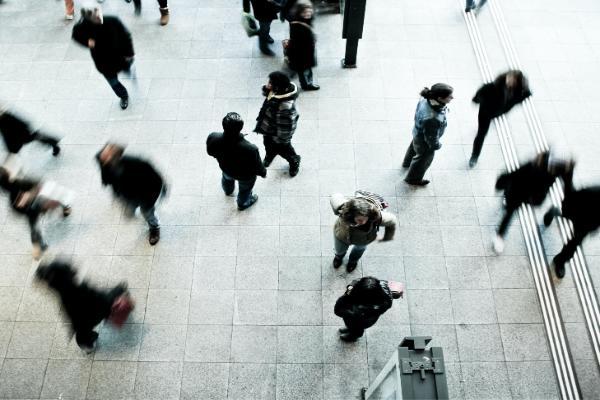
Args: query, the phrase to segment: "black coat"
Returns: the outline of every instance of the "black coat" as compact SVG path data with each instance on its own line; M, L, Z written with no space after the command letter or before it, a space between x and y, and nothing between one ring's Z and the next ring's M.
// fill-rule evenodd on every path
M361 329L365 329L374 325L380 316L393 306L393 298L386 281L380 281L381 287L387 295L385 301L372 305L360 304L356 303L351 295L347 292L337 300L334 309L334 313L343 319L348 328Z
M15 115L7 111L0 115L0 130L8 151L12 153L18 153L24 144L26 144L34 140L35 136L34 135L35 133L27 123Z
M316 66L316 39L312 29L309 24L299 21L292 21L290 24L290 33L289 46L287 49L287 54L290 66L294 71L302 71Z
M584 232L590 232L600 228L600 213L597 211L600 204L600 186L589 187L578 190L573 189L571 185L565 184L565 196L562 203L562 208L561 215L566 218L572 221L575 229Z
M252 5L252 11L256 19L260 21L271 21L277 18L277 13L280 11L282 2L281 0L243 0L243 10L248 13L250 12L250 2Z
M131 63L126 59L134 57L134 51L131 34L117 17L105 16L102 24L95 24L86 20L82 20L73 27L72 39L86 47L88 46L88 39L94 39L95 43L95 47L91 50L91 54L97 69L100 73L107 75L113 75L129 69Z
M528 87L517 87L512 90L508 91L503 79L496 79L495 81L483 85L476 93L472 101L476 103L480 104L480 112L492 118L497 117L510 111L515 105L520 103L532 94Z
M246 140L241 133L233 136L227 136L223 133L215 132L210 134L207 140L207 153L211 156L216 158L222 171L234 179L243 180L251 179L257 176L266 177L266 170L260 157L258 148L253 144Z
M115 194L131 205L147 209L152 208L165 189L163 178L161 176L149 162L139 158L125 155L113 164L100 165L101 171L102 183L105 185L111 185ZM97 157L99 164L99 155L98 153Z
M496 190L504 190L507 208L516 208L525 203L537 206L541 204L547 195L550 188L560 175L549 172L548 167L540 167L533 161L523 165L518 169L510 173L504 173L497 179L496 186Z

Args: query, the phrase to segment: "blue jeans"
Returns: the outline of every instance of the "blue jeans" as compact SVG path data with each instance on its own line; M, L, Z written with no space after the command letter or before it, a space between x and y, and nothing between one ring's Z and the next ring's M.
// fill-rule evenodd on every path
M344 257L348 249L351 245L346 243L340 240L334 235L334 248L336 256L340 257ZM368 245L352 245L353 246L349 256L349 261L357 262L361 257L365 251Z
M237 199L237 203L239 207L244 207L248 205L251 201L252 197L252 190L256 181L256 177L245 180L238 180L239 189ZM222 188L226 195L232 194L235 188L235 181L237 180L229 176L223 172L221 182Z

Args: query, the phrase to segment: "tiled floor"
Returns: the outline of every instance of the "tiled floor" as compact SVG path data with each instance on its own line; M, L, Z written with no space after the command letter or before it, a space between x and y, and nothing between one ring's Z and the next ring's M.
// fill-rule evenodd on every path
M6 0L0 6L0 98L43 127L64 137L63 154L56 160L44 149L32 144L21 152L30 173L58 181L78 191L73 214L68 220L49 219L45 227L51 253L73 256L83 276L104 287L127 279L138 304L132 319L121 332L102 325L98 351L85 356L68 337L68 328L53 295L33 282L28 227L8 209L6 198L0 202L0 398L29 399L352 399L375 376L404 335L431 335L444 348L451 397L470 399L559 397L522 237L516 222L510 230L505 255L496 257L489 248L501 201L493 189L494 178L503 166L498 141L491 134L476 170L466 169L477 112L469 100L481 81L458 1L369 0L364 38L359 45L359 69L339 69L344 47L339 16L322 16L317 23L319 66L314 70L322 91L301 94L298 104L301 117L294 141L303 159L300 175L292 179L279 158L257 184L258 204L245 212L237 212L234 200L221 193L217 163L205 154L204 140L229 110L242 114L250 131L261 103L260 88L268 73L281 67L281 57L265 58L241 29L238 0L171 0L172 23L159 28L155 2L146 0L141 19L123 0L106 0L106 13L118 13L133 34L139 78L136 86L125 80L131 91L130 109L121 111L112 92L94 68L88 53L70 41L70 25L62 21L62 1ZM561 152L571 151L579 159L577 182L593 182L600 174L596 159L599 122L596 93L600 88L600 3L593 0L560 1L502 1L502 5L533 89L546 134ZM155 248L147 244L146 229L140 218L129 220L101 184L92 156L109 137L129 144L129 150L152 159L170 180L171 194L161 206L162 240ZM401 222L394 242L372 244L356 272L349 274L331 269L333 220L327 197L333 192L351 193L359 187L384 195ZM411 122L420 87L446 81L455 87L448 128L429 175L433 183L421 190L405 186L400 163L410 137ZM347 283L363 274L407 282L407 294L356 344L341 343L336 336L341 320L333 314L333 305ZM558 290L582 388L587 398L599 397L600 383L571 280L568 276ZM488 9L479 18L495 72L507 68ZM522 111L516 110L509 116L521 159L531 156L533 148ZM591 239L585 249L596 283L600 277L600 241ZM553 230L543 234L549 254L558 250L557 232ZM273 22L276 47L287 35L284 23ZM260 138L251 133L247 138L260 145Z

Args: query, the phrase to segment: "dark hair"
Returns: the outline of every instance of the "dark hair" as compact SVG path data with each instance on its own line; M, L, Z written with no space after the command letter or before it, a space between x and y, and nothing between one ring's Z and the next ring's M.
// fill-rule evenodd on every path
M292 8L290 14L296 19L301 18L301 14L307 9L312 9L314 8L312 2L308 0L298 0L294 6Z
M511 69L500 75L494 80L494 84L501 86L506 86L506 77L510 75L514 76L517 82L517 87L523 89L528 88L528 81L522 71L517 69Z
M355 283L352 288L349 295L352 299L354 303L372 305L381 304L390 298L383 289L378 279L370 276L362 278Z
M242 128L243 128L244 122L239 114L235 112L230 112L222 119L222 126L225 133L237 133L241 132Z
M291 82L288 76L284 73L280 71L275 71L269 74L269 80L273 89L276 94L280 94L284 93L290 86Z
M349 224L355 224L355 216L363 216L368 217L370 221L378 219L380 215L379 211L372 203L365 199L359 198L352 198L342 205L340 209L339 214L343 221Z
M449 96L453 93L453 89L450 85L443 83L436 83L430 88L425 87L419 94L426 99L431 100L431 99L435 100L439 98L445 98Z

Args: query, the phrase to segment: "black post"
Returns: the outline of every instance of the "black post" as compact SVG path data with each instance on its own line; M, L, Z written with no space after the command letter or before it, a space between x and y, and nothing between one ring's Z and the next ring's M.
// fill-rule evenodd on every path
M358 44L359 40L362 36L365 16L366 4L366 0L342 0L343 18L342 38L346 40L345 58L342 61L342 68L356 68L356 64Z

